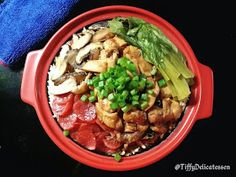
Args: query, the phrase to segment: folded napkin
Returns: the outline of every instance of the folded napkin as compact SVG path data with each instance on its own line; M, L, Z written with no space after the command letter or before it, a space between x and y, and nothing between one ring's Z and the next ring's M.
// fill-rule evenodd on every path
M12 66L25 57L26 54L31 50L35 49L40 46L42 47L48 39L51 36L70 14L72 10L79 1L80 0L0 0L0 11L0 63L4 64L8 66Z

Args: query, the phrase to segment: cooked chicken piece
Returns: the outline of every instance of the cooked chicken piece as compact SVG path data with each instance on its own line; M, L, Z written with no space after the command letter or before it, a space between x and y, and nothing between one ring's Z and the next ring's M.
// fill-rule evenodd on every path
M143 134L143 132L139 132L137 131L133 133L122 133L120 138L121 140L121 142L128 144L138 141L142 136Z
M152 107L148 113L148 119L149 123L153 124L160 121L164 120L163 116L163 112L162 108L158 107Z
M71 48L74 49L80 49L84 47L90 40L92 38L92 34L88 32L86 32L83 34L84 35L79 37L79 36L75 34L74 33L72 37L72 41Z
M109 28L101 28L100 30L96 31L96 32L93 36L91 41L93 42L104 41L108 39L113 37L114 35L110 30Z
M116 64L118 57L118 50L116 53L115 50L109 58L106 58L107 64L107 68L114 67Z
M104 49L100 51L100 54L99 59L102 60L106 60L108 57L108 51L107 53L105 49Z
M99 99L98 102L101 108L103 108L104 111L112 113L112 112L116 112L110 108L111 101L110 101L106 98L104 99Z
M163 134L167 133L168 129L165 124L155 124L154 126L150 126L150 129L155 132L159 134L160 135L165 135Z
M141 70L139 71L147 76L151 76L152 67L153 66L149 63L142 57L141 50L140 50L136 47L132 46L128 46L124 49L123 54L123 55L130 59L135 65L138 73L139 70Z
M89 59L92 60L98 60L100 55L100 50L97 48L90 51Z
M148 114L148 119L150 123L155 123L153 124L167 122L173 121L172 122L177 120L180 116L183 110L182 109L180 105L177 101L172 100L169 98L164 98L162 102L163 108L155 107L151 108L151 109Z
M114 129L118 131L122 131L123 127L123 123L121 118L119 118L115 125L115 128Z
M172 100L171 108L170 108L172 111L174 118L177 119L180 117L183 110L179 103L179 102Z
M136 67L136 71L139 75L140 73L140 72L137 58L135 57L139 56L139 53L134 53L138 51L133 51L132 48L133 50L132 46L127 46L123 51L123 56L124 56L131 60L135 66Z
M142 125L146 125L147 123L147 115L144 111L138 110L134 110L127 112L123 114L123 120L129 123L134 123Z
M147 120L147 116L145 112L143 111L137 110L133 110L128 112L127 112L123 114L123 119L125 123L125 131L130 131L136 129L137 132L144 133L147 129L149 125Z
M121 38L118 37L118 36L114 36L116 37L113 37L113 39L118 46L120 48L125 46L126 44L127 46L127 42Z
M51 80L53 80L53 81L61 77L66 71L68 66L67 61L60 57L56 57L55 60L55 70L52 71Z
M101 43L99 42L95 42L97 43L91 43L85 46L84 48L80 49L76 57L76 62L77 64L81 64L84 59L88 56L89 56L90 52L95 49L102 49L103 47Z
M150 90L153 90L154 93L153 94L149 94L148 97L148 105L146 109L144 110L146 111L150 109L154 104L158 95L159 95L160 89L157 83L152 77L150 77L146 78L154 84L154 88Z
M124 132L128 132L129 133L137 131L137 125L135 123L131 123L125 122L124 127Z
M110 52L115 51L117 51L119 46L117 44L113 39L106 39L108 40L104 41L103 46L106 51L110 53Z
M98 60L89 60L80 68L83 70L91 72L95 72L99 73L104 72L107 70L107 61L105 60L101 60L102 59Z
M58 95L62 94L67 93L73 90L73 88L77 85L76 80L74 77L71 77L69 78L59 85L55 86L55 85L51 87L49 91L50 91L50 94L57 95Z
M78 85L74 87L71 91L72 93L77 94L83 94L87 92L89 88L88 89L87 80L93 75L90 73L85 77L84 81L83 81Z
M152 107L148 114L148 118L149 122L153 125L150 126L151 130L155 131L156 132L162 136L169 130L172 130L175 126L176 120L180 117L183 110L179 103L179 102L172 100L169 98L164 98L162 102L163 108L157 107Z
M144 132L148 129L149 125L150 124L140 125L142 124L137 124L137 131L142 132Z
M170 88L167 86L163 87L160 89L160 98L170 98L172 96Z
M102 107L101 108L99 103L97 103L95 104L97 116L99 120L107 126L116 130L118 130L122 129L123 125L121 120L118 116L118 113L116 112L112 113L106 112Z

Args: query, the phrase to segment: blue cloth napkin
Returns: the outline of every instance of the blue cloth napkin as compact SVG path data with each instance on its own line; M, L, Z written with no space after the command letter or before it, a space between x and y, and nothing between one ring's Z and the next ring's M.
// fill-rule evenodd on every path
M29 51L34 49L44 42L48 40L55 31L68 16L72 10L79 1L80 0L1 0L0 9L0 62L6 65L11 66L15 64L24 57Z

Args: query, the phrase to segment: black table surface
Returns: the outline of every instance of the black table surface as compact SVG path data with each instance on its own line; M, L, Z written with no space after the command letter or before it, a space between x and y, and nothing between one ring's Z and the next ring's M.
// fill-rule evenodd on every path
M43 129L33 108L20 100L20 90L23 65L11 69L0 66L0 176L5 177L16 176L53 177L102 176L173 176L177 175L182 176L213 176L217 175L224 176L232 176L234 168L233 161L235 154L233 121L236 117L234 111L233 104L235 93L235 87L231 86L235 80L233 77L233 66L230 61L235 60L235 43L236 31L234 26L235 20L233 5L226 1L217 2L211 3L203 1L186 1L154 0L150 1L138 0L81 0L76 10L70 18L74 17L88 10L106 5L123 4L140 7L151 11L165 19L177 28L188 41L200 62L211 67L214 72L214 82L215 82L213 115L209 118L196 122L190 133L176 150L167 156L154 164L144 168L136 170L124 172L111 172L95 169L79 163L65 154L52 142ZM183 170L175 170L175 165L181 163L226 165L230 165L230 170L198 170L194 172L187 172ZM38 45L38 50L42 47Z

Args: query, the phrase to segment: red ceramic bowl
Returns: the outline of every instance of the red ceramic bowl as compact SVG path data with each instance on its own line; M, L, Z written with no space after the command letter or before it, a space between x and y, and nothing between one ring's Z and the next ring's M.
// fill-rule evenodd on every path
M30 52L27 56L22 82L21 91L21 97L23 101L33 106L35 109L42 125L45 130L54 143L63 151L71 157L78 161L95 168L114 171L122 171L140 168L156 162L167 155L177 147L190 131L194 124L197 120L211 116L213 104L213 74L210 68L198 62L190 46L181 34L171 25L160 17L146 10L128 6L108 6L88 11L78 16L70 21L65 25L54 35L43 49ZM72 35L74 33L80 30L85 26L92 24L98 21L110 19L117 16L124 16L122 17L132 16L141 18L148 22L153 24L160 28L171 41L180 49L187 59L189 67L195 73L195 84L192 88L192 92L189 104L181 121L171 134L163 141L158 145L142 153L129 157L124 157L121 162L117 163L112 157L103 156L87 150L81 147L70 139L64 136L56 121L52 117L52 113L49 106L46 87L47 83L47 75L49 67L60 48Z

